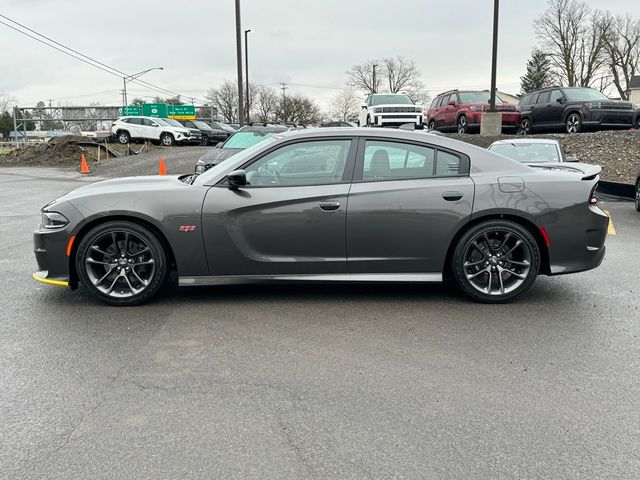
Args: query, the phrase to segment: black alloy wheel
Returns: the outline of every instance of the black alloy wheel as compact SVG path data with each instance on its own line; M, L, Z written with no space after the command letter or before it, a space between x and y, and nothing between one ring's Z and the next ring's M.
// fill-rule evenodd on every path
M474 300L485 303L505 303L524 293L533 285L540 267L540 250L535 240L529 231L517 223L503 220L489 220L473 227L462 236L455 249L452 260L452 267L454 278L461 289Z
M143 302L151 297L160 289L167 277L167 256L161 243L153 233L143 226L128 221L112 221L100 225L94 228L83 237L78 247L76 258L76 268L80 282L92 295L107 303L118 306L135 305Z

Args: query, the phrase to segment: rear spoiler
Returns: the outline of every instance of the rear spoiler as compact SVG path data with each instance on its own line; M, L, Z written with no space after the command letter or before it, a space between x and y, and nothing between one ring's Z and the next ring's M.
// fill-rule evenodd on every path
M552 170L562 171L576 173L581 175L583 180L591 180L596 178L602 171L602 166L582 163L566 162L558 162L556 163L532 164L526 164L533 168Z

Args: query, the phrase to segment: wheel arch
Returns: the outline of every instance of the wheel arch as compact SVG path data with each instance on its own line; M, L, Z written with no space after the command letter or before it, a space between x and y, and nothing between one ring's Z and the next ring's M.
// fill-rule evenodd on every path
M102 224L113 221L127 221L144 227L150 230L158 239L164 248L167 255L168 265L170 269L175 267L176 263L174 252L166 236L159 227L150 221L136 216L123 214L109 216L101 216L93 219L84 224L75 234L71 250L68 257L69 265L69 285L72 289L76 289L78 285L78 274L76 268L76 258L78 247L84 237L94 228Z
M564 123L566 124L568 118L571 114L576 113L580 116L581 120L583 119L583 115L581 109L577 107L572 107L566 111L564 115L563 122Z
M454 236L447 251L443 271L443 278L452 278L451 265L451 260L455 249L460 239L468 230L482 222L493 220L509 220L514 222L527 229L533 236L539 248L541 257L540 269L540 273L550 275L550 268L549 251L544 238L539 228L531 221L523 217L511 213L507 214L490 213L478 217L474 217L473 219L461 226Z

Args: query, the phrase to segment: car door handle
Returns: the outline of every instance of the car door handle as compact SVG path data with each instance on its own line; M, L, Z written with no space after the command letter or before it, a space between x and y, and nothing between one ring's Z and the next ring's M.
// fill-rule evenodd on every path
M464 195L462 192L454 191L450 191L448 192L444 192L442 195L443 199L447 201L456 201L462 199Z
M321 202L320 204L320 208L325 211L332 211L336 210L340 207L340 203L338 202Z

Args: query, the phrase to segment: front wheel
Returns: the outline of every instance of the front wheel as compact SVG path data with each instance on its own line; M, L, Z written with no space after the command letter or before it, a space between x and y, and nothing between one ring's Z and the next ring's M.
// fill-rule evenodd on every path
M127 221L112 221L97 226L88 232L82 239L78 247L76 258L76 268L80 282L93 296L105 303L118 306L129 306L141 303L152 297L162 286L167 276L168 269L166 252L156 235L143 226Z
M640 212L640 179L638 179L635 189L635 207L636 211Z
M571 113L567 118L565 123L566 131L568 134L579 133L582 129L582 120L580 114L576 113Z
M434 130L436 129L436 125L435 120L430 120L428 124L428 129L430 130Z
M531 123L529 119L525 118L521 120L519 129L519 133L522 135L527 135L531 133Z
M474 226L462 236L455 248L452 259L452 271L457 284L468 296L477 301L485 303L506 303L527 291L533 285L540 267L540 250L535 240L529 231L517 223L503 220L490 220Z
M170 147L174 145L175 143L174 137L171 134L167 133L163 133L161 137L160 138L161 143L163 146Z
M371 121L371 117L369 116L367 116L366 121L366 126L370 128L372 125Z
M462 115L458 118L457 123L457 129L458 133L463 134L467 133L468 131L468 123L466 115Z
M130 142L131 138L128 132L126 131L119 131L117 135L118 142L121 144L127 144Z

